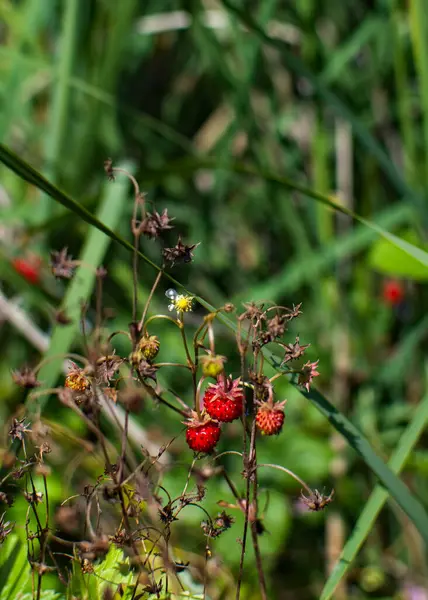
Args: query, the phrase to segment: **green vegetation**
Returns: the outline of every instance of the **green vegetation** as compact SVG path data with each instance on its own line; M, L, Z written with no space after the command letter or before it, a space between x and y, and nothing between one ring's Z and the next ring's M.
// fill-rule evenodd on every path
M241 0L61 0L3 0L0 7L0 339L0 415L4 424L0 445L0 599L93 600L192 598L211 600L362 599L419 600L428 588L427 377L426 352L428 256L427 168L428 162L428 25L422 0L245 1ZM208 381L242 405L240 418L221 425L221 438L212 453L192 453L214 444L219 425L212 419L207 439L194 434L209 409ZM256 416L273 408L273 400L287 400L284 416Z

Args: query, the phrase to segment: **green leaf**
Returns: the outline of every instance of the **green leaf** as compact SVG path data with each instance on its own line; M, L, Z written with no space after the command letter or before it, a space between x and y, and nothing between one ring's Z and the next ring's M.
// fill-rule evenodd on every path
M424 267L418 259L387 239L381 239L374 244L369 254L368 261L369 265L375 270L383 274L411 279L417 281L428 281L428 269ZM411 230L406 230L399 237L402 241L413 245L414 247L424 251L421 247L421 243L416 233Z
M0 549L0 600L14 600L19 597L19 594L23 592L29 580L31 572L30 566L27 559L27 547L18 536L14 534L10 534Z
M65 354L69 352L74 341L80 330L81 310L82 304L87 301L94 287L95 275L95 269L101 264L109 244L109 238L96 228L90 228L80 258L82 265L76 272L68 288L61 307L72 321L69 325L57 325L53 331L49 348L44 357L47 362L39 371L39 379L46 389L54 387L61 372ZM119 222L124 210L128 183L122 179L116 186L112 186L106 182L102 200L97 215L96 221L103 224L103 229L114 228ZM48 398L42 395L38 400L38 405L33 401L29 402L28 411L32 412L36 410L37 406L42 407ZM132 170L132 165L124 165L128 170Z
M376 519L389 496L387 488L377 485L368 500L356 523L353 531L347 541L338 561L328 579L321 594L320 600L328 600L332 598L335 590L347 572L352 562L372 529ZM411 421L402 435L399 442L388 463L388 467L395 473L400 473L428 422L428 396L426 396L416 409Z

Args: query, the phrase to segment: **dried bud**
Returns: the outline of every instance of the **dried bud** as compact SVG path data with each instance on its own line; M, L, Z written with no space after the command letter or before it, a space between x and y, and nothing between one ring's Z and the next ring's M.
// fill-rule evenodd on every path
M17 385L26 389L32 389L40 386L40 383L37 381L36 376L34 371L27 367L23 367L22 369L18 370L12 371L12 379Z
M73 277L75 268L78 263L72 259L72 257L67 255L67 249L66 247L59 251L52 251L50 265L51 263L51 270L54 276L58 278L69 279Z
M224 368L224 364L226 360L226 357L218 355L205 355L200 358L200 361L202 368L203 375L206 377L211 377L215 378L223 372Z
M172 266L177 262L181 262L188 263L192 261L193 255L193 250L200 244L194 244L190 246L183 244L180 236L175 247L171 248L164 248L163 252L163 256L164 260Z
M169 223L173 220L168 216L167 209L164 209L162 215L155 211L151 214L152 213L147 213L144 219L141 223L139 227L140 232L148 237L153 239L158 238L163 231L168 230L173 228Z
M314 490L307 498L302 492L300 498L300 499L310 510L315 512L323 510L326 506L332 502L334 494L334 490L332 490L329 496L325 496L318 491L319 490Z
M243 305L246 310L243 314L241 314L239 318L240 320L247 319L255 321L265 320L266 316L263 310L264 306L262 303L259 307L255 302L250 302Z
M16 419L13 419L12 425L9 431L9 434L13 440L17 439L21 441L24 439L25 434L31 431L30 427L30 423L25 423L25 418L20 420Z
M31 504L37 504L42 502L43 498L43 493L41 492L32 492L30 493L24 492L24 496L27 501Z
M312 363L310 362L305 363L302 368L298 378L298 385L301 385L309 392L311 382L314 377L319 376L319 372L317 370L319 360Z
M141 352L137 350L129 355L129 360L139 373L140 377L144 379L149 378L156 380L156 368L144 359Z

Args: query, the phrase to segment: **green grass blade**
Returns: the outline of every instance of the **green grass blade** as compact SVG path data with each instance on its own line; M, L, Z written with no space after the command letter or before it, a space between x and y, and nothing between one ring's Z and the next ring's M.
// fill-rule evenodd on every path
M70 95L69 79L71 75L74 61L74 52L76 43L77 25L79 10L79 0L68 0L64 7L63 29L58 51L58 62L56 70L58 75L54 89L50 112L49 127L45 147L46 175L51 181L56 182L57 174L58 157L62 155L64 142L69 120L68 115ZM41 199L38 215L38 222L44 221L49 213L49 205L48 198L45 194Z
M323 589L320 600L328 600L332 598L335 590L347 572L351 564L371 530L376 519L389 496L388 490L381 486L377 485L366 503L344 548L338 561L328 579ZM426 396L417 407L411 421L402 435L399 442L388 463L390 469L397 474L403 469L409 456L428 423L428 396Z
M189 175L200 168L224 169L228 169L237 173L250 175L260 177L268 181L274 182L286 188L297 191L307 196L336 211L347 215L375 231L381 236L388 240L395 246L399 248L426 267L428 267L428 253L404 240L387 231L374 222L364 218L342 205L338 201L334 196L322 193L270 171L253 167L242 163L231 163L226 166L218 163L210 158L194 158L176 162L168 165L167 169L162 170L163 176L166 170L170 173L175 172L180 173L181 176Z
M401 174L390 159L384 150L363 124L340 98L329 89L327 85L305 65L301 59L288 49L287 44L281 40L269 36L266 32L254 19L249 12L238 7L229 0L221 0L227 9L239 17L242 23L267 44L280 50L286 61L288 66L292 71L305 78L311 83L316 94L332 109L340 116L347 120L352 126L354 135L358 138L361 144L374 156L384 172L399 193L404 196L409 196L420 208L422 205L421 198L408 187Z
M302 392L330 422L338 432L346 438L351 447L363 458L365 462L376 475L389 493L396 501L413 522L428 547L428 516L421 503L413 496L405 485L372 449L368 441L350 421L340 412L319 392L314 387L308 392ZM428 404L426 409L428 413Z
M45 388L50 388L54 386L61 372L65 353L69 352L72 345L80 329L81 309L82 303L87 301L94 287L95 275L94 271L102 262L110 240L106 235L96 228L90 228L80 258L83 264L77 271L69 286L61 307L72 320L70 324L65 326L61 325L56 326L52 334L50 346L44 358L54 358L39 370L39 379ZM123 179L114 186L106 182L102 200L97 215L98 219L107 227L116 228L125 209L128 184L127 180ZM31 414L38 408L42 408L47 400L47 396L41 396L36 406L30 399L28 409ZM130 165L124 165L124 168L131 169Z

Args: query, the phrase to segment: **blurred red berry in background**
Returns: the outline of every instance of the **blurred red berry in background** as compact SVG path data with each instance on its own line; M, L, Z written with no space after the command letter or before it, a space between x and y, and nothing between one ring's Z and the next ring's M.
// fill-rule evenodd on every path
M11 263L15 271L21 275L25 279L30 283L34 285L38 284L40 280L41 266L41 259L36 256L31 256L23 258L17 257L12 259Z
M387 280L383 282L382 295L385 304L387 304L395 306L401 303L404 298L405 294L404 285L400 281L396 280Z

